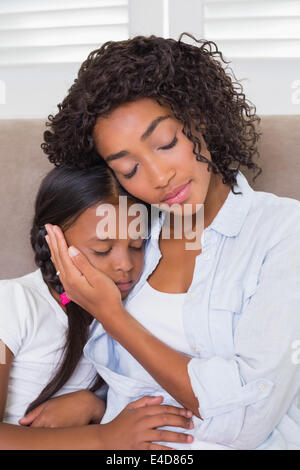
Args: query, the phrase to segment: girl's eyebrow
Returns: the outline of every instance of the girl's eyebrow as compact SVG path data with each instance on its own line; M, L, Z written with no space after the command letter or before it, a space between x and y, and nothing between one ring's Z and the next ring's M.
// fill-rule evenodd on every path
M88 242L93 241L111 241L111 239L107 237L105 238L100 238L96 236L91 238L88 240Z
M143 141L149 137L153 132L159 123L166 119L171 118L171 115L163 115L165 116L160 116L153 120L145 131L140 138L141 141ZM129 152L125 150L123 150L119 152L118 153L109 155L105 160L106 160L106 162L112 161L123 157L129 154Z

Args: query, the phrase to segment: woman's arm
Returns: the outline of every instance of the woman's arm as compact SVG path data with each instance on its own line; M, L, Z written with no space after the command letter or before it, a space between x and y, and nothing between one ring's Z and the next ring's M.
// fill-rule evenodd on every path
M101 323L111 337L120 343L149 373L160 385L184 407L192 411L194 415L200 417L198 401L193 391L188 373L188 364L191 359L185 355L171 348L154 336L146 329L121 306L113 312L111 307L107 311L105 318L110 316L109 321L103 323L103 316L101 313ZM116 322L111 321L111 317L115 317ZM97 318L97 313L92 314Z

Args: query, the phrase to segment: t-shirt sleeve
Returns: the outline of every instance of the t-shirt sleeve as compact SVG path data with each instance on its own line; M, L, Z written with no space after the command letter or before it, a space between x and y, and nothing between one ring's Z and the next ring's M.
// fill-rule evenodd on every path
M27 334L28 324L27 326L28 312L28 300L23 286L14 280L0 280L0 339L12 352L16 356L22 345Z

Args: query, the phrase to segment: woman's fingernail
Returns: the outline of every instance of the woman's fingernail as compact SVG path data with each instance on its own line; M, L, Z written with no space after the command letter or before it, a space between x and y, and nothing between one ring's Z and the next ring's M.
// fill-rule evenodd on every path
M194 428L194 424L193 421L190 421L189 426L190 429Z
M69 255L70 257L74 257L78 255L80 253L79 250L77 250L74 246L70 246L68 249Z
M189 442L189 443L193 442L193 438L194 440L193 436L189 435L187 437L187 442Z
M188 417L192 417L193 415L192 411L188 410L186 412L186 416Z
M49 245L49 236L47 235L46 234L45 238L48 245Z

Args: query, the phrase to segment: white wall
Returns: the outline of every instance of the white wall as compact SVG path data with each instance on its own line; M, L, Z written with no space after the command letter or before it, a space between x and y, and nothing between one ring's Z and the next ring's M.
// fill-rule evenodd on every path
M56 113L57 105L62 100L75 77L80 64L75 62L70 64L54 64L14 66L0 67L0 119L27 118L45 118L51 113ZM234 59L230 64L237 78L242 81L246 95L256 106L258 114L300 114L300 59L259 58L261 59ZM182 31L189 31L201 38L201 25L198 20L202 7L201 0L188 0L190 9L185 9L186 1L180 0L130 0L129 4L130 26L130 37L140 34L147 35L152 34L177 38Z

